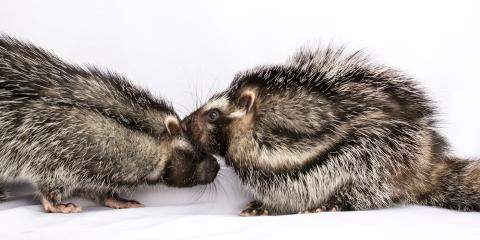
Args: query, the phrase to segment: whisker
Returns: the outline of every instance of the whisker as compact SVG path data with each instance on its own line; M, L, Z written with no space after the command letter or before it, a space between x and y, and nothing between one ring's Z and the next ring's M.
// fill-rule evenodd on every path
M211 96L213 91L214 86L216 86L218 81L218 78L214 78L213 82L210 86L209 90L207 92L208 96Z
M194 197L194 202L200 201L203 196L206 189L206 185L202 185L201 187L200 185L200 191L199 191L196 193L195 193L193 197Z

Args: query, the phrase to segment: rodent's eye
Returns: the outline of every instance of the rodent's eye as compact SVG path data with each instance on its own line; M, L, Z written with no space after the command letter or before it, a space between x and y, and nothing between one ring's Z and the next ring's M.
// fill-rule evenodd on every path
M220 113L219 110L215 109L213 109L208 111L207 116L209 122L213 122L217 121L220 117Z

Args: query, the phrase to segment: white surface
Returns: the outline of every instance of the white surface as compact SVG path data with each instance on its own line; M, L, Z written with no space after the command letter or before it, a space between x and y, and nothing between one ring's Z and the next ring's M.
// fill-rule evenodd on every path
M476 1L399 1L395 3L383 1L290 1L152 1L62 1L37 1L1 0L0 5L0 31L35 43L74 63L97 65L126 74L131 80L172 101L182 115L194 109L196 96L205 100L212 93L226 87L236 72L259 64L281 62L301 45L322 42L348 43L351 49L366 48L381 61L402 69L419 80L439 106L442 131L451 142L455 153L465 157L480 156L480 80L478 74L480 67L480 3ZM111 210L80 201L85 211L75 215L43 214L37 199L22 194L29 191L14 185L14 195L21 196L0 204L0 239L223 239L292 239L302 237L314 239L480 239L480 213L464 213L424 207L411 207L361 212L325 213L312 215L250 218L242 218L235 216L249 197L238 188L238 182L229 169L222 169L222 176L216 181L217 191L213 188L169 189L162 187L137 191L133 196L147 205L145 209Z

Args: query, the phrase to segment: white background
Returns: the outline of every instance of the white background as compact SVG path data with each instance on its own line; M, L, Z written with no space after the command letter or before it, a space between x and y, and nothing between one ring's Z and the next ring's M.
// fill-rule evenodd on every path
M92 0L72 1L38 1L0 0L0 32L35 43L74 63L95 65L125 74L130 80L173 102L182 117L195 108L195 102L205 100L213 93L226 87L236 72L261 64L282 62L300 46L327 43L348 44L349 49L365 48L379 61L403 70L420 81L439 108L440 130L449 138L454 153L463 157L480 157L480 1L474 1L273 1L96 1ZM86 212L73 216L62 216L42 213L38 201L29 196L17 196L11 201L0 203L0 230L15 238L56 238L68 232L75 233L69 237L106 237L158 239L163 237L174 238L270 238L308 236L318 239L360 237L379 238L448 238L462 236L480 238L480 215L476 213L460 213L430 208L410 207L367 212L324 214L305 216L273 217L243 219L234 215L248 199L248 194L242 192L230 170L223 168L221 177L216 181L216 188L168 189L163 187L138 191L133 197L144 202L148 207L141 210L110 210L80 201ZM22 195L24 191L14 190L14 195Z

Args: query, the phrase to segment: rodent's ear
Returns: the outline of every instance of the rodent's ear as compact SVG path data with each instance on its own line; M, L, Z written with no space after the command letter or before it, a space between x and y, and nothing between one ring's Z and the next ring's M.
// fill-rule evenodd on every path
M256 94L254 91L250 90L244 90L238 100L238 105L247 112L249 112L251 109L255 101L256 95Z
M181 132L181 127L179 122L177 118L173 116L167 116L165 119L165 125L168 132L171 136L175 136L180 134Z

